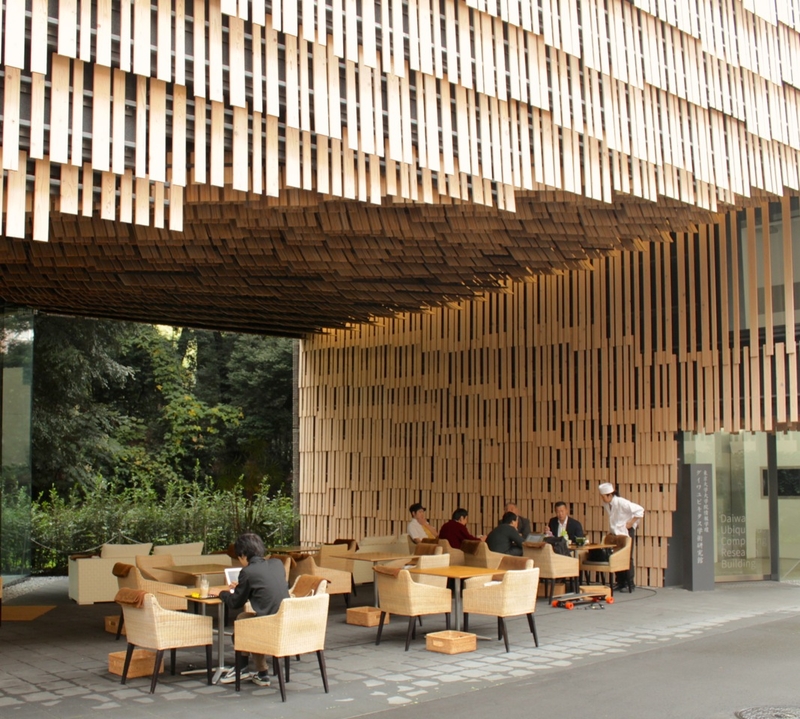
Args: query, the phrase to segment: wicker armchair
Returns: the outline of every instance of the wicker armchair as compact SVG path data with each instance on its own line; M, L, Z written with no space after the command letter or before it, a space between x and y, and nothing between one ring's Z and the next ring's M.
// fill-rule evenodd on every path
M326 593L326 589L328 582L325 578L317 576L307 575L298 575L289 590L290 597L300 597L313 596L319 593Z
M465 555L463 550L453 548L447 539L438 539L439 546L443 547L443 552L450 555L450 565L452 566L456 565L461 566L465 565Z
M445 567L450 565L450 556L442 553L437 553L433 554L424 554L416 555L407 560L395 560L383 563L382 566L387 568L411 569L416 568ZM449 580L445 577L430 576L414 574L411 578L417 583L440 587L446 587ZM437 545L435 549L441 549Z
M545 542L524 542L523 547L523 557L532 559L540 571L540 580L545 580L548 591L547 597L552 600L557 579L571 580L574 590L577 591L578 577L580 572L578 558L557 554L553 550L552 546Z
M461 545L461 549L464 555L464 565L469 566L496 569L505 555L502 553L490 551L486 542L475 540L464 540Z
M129 564L118 563L113 566L112 573L117 579L119 589L128 589L141 590L155 595L163 591L172 591L176 589L187 589L182 585L178 585L146 579L137 567ZM159 606L167 610L186 611L188 606L187 600L184 598L161 594ZM120 638L125 620L125 613L121 611L116 636L116 640Z
M213 634L211 617L190 614L166 609L160 605L153 593L143 593L141 608L130 604L121 604L127 635L127 651L120 684L126 684L128 672L134 649L139 648L155 651L154 671L151 680L150 694L155 692L164 651L170 649L171 674L175 675L175 657L177 648L197 647L204 646L206 650L207 670L207 683L212 685L212 652Z
M432 555L441 555L444 551L442 547L437 544L423 541L415 545L413 555L417 556Z
M387 613L409 617L405 648L408 652L411 639L415 636L417 616L445 613L446 629L450 629L450 616L452 605L451 591L446 588L431 586L413 581L408 571L404 569L377 566L373 569L379 598L380 618L375 645L380 644L383 627Z
M590 549L581 551L579 556L580 564L580 571L589 573L596 572L602 579L603 585L607 576L611 596L613 596L614 578L614 573L628 570L630 566L632 543L631 537L627 535L619 535L607 534L602 543L616 545L607 561L592 561L588 559Z
M354 561L343 557L340 555L356 551L357 546L354 540L348 540L347 545L340 540L336 540L333 544L325 544L321 545L318 556L315 560L320 568L331 569L348 572L351 577L351 594L356 595L356 571L354 567ZM359 562L356 564L363 564Z
M350 595L352 587L352 575L345 571L317 566L314 558L309 556L299 561L296 561L289 574L289 585L293 584L300 575L309 575L326 579L328 581L327 594L332 595L344 595L345 605L349 607L350 601Z
M534 615L536 604L539 576L539 568L507 571L499 582L493 581L486 583L484 578L477 577L466 581L463 596L464 627L467 632L469 614L479 614L498 617L498 639L503 638L508 653L509 647L505 618L526 614L536 647L539 645Z
M144 578L148 580L191 587L196 585L195 576L181 572L178 566L174 562L172 555L166 554L158 554L156 555L139 555L135 557L136 566L139 570ZM161 569L164 567L174 567L174 569Z
M325 692L329 690L324 655L324 648L328 616L329 594L322 592L311 596L283 599L277 614L239 620L235 621L234 638L236 675L235 690L240 691L240 661L242 653L253 653L273 656L273 668L279 680L282 701L286 701L286 683L290 678L290 656L316 652ZM280 658L284 658L285 678L280 669Z
M415 558L415 563L417 568L445 567L450 565L451 559L450 555L446 554L424 555ZM421 575L413 575L413 580L418 583L438 587L446 587L448 581L446 577L442 577Z

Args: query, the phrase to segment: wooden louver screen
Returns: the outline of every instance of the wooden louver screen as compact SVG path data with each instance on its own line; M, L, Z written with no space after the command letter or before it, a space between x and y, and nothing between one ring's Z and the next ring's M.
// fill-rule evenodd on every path
M554 501L568 501L574 514L597 539L607 526L596 491L599 482L614 481L621 494L645 506L647 513L638 541L638 581L659 587L663 582L678 480L678 434L794 430L800 427L795 276L800 246L798 201L788 200L718 217L718 223L675 235L670 243L657 243L597 261L594 270L576 271L508 285L507 292L452 307L400 317L304 340L300 369L300 493L303 540L404 533L410 504L421 500L434 524L440 526L458 505L468 509L473 533L488 532L498 521L505 499L514 499L539 530L552 515Z

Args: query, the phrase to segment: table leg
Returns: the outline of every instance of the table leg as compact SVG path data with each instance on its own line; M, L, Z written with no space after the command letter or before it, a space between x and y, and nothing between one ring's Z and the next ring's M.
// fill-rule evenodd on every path
M454 578L454 626L456 632L461 630L462 617L461 602L461 594L462 580L458 578Z
M217 665L212 680L212 684L218 683L223 674L226 674L231 668L224 665L225 640L224 628L225 610L225 606L223 602L219 602L217 606L218 610ZM205 673L206 669L192 669L182 672L182 675L188 675ZM205 616L207 603L199 602L194 605L196 608L199 604L200 613Z
M225 604L221 601L218 605L218 637L217 642L218 664L211 682L215 685L223 674L227 672L229 668L225 666L224 658L225 648L225 635L224 631L225 615Z

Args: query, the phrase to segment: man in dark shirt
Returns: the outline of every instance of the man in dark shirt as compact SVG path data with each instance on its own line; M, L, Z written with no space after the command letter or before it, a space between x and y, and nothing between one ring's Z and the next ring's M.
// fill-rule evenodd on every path
M511 512L517 515L518 521L517 530L522 537L525 538L532 532L532 526L531 521L527 518L522 516L516 503L510 501L505 504L505 512Z
M460 549L463 540L482 540L486 537L474 537L466 528L468 513L464 508L458 508L453 514L451 519L443 525L439 533L439 539L446 539L453 549Z
M287 580L283 563L277 559L264 559L265 550L262 539L256 534L248 533L240 536L235 542L235 551L243 567L238 576L238 582L227 591L222 591L218 595L228 610L241 610L249 600L253 611L240 613L236 619L275 614L278 610L283 599L289 597ZM265 655L252 654L256 672L249 672L245 665L240 675L241 679L249 679L260 686L270 686L269 673ZM235 667L219 681L223 683L235 683Z
M495 552L516 556L522 556L522 550L523 538L517 530L518 520L517 515L512 512L506 512L503 516L501 522L488 536L486 540L489 549Z

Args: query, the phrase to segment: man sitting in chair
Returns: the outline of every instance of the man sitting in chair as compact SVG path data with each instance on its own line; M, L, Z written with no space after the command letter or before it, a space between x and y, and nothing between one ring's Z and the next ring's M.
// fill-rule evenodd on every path
M426 508L420 503L414 503L409 508L412 518L408 524L407 531L414 543L418 543L423 539L437 539L438 535L428 521L425 514Z
M486 538L486 543L491 551L497 552L514 556L522 556L522 546L524 540L517 529L518 523L518 516L512 512L506 512L503 516L501 522Z
M463 540L484 540L486 536L477 537L473 536L466 528L468 513L466 509L458 508L453 514L451 519L443 525L439 533L439 539L443 539L447 540L453 549L460 549Z
M555 505L555 511L556 515L549 520L549 529L554 537L567 537L569 542L574 542L576 537L584 537L584 530L579 522L568 515L568 509L565 501L558 501Z
M230 585L229 591L222 591L217 595L210 592L209 596L218 596L229 610L239 610L244 608L246 603L250 602L253 612L240 612L236 619L276 614L282 601L289 596L284 565L279 559L264 559L265 550L263 542L259 535L252 533L241 534L235 542L235 551L243 567L239 574L237 583ZM242 666L240 677L244 680L251 680L259 686L269 686L270 682L266 656L258 654L252 654L256 672L247 671L247 665ZM220 683L228 684L235 682L235 667L220 679Z

